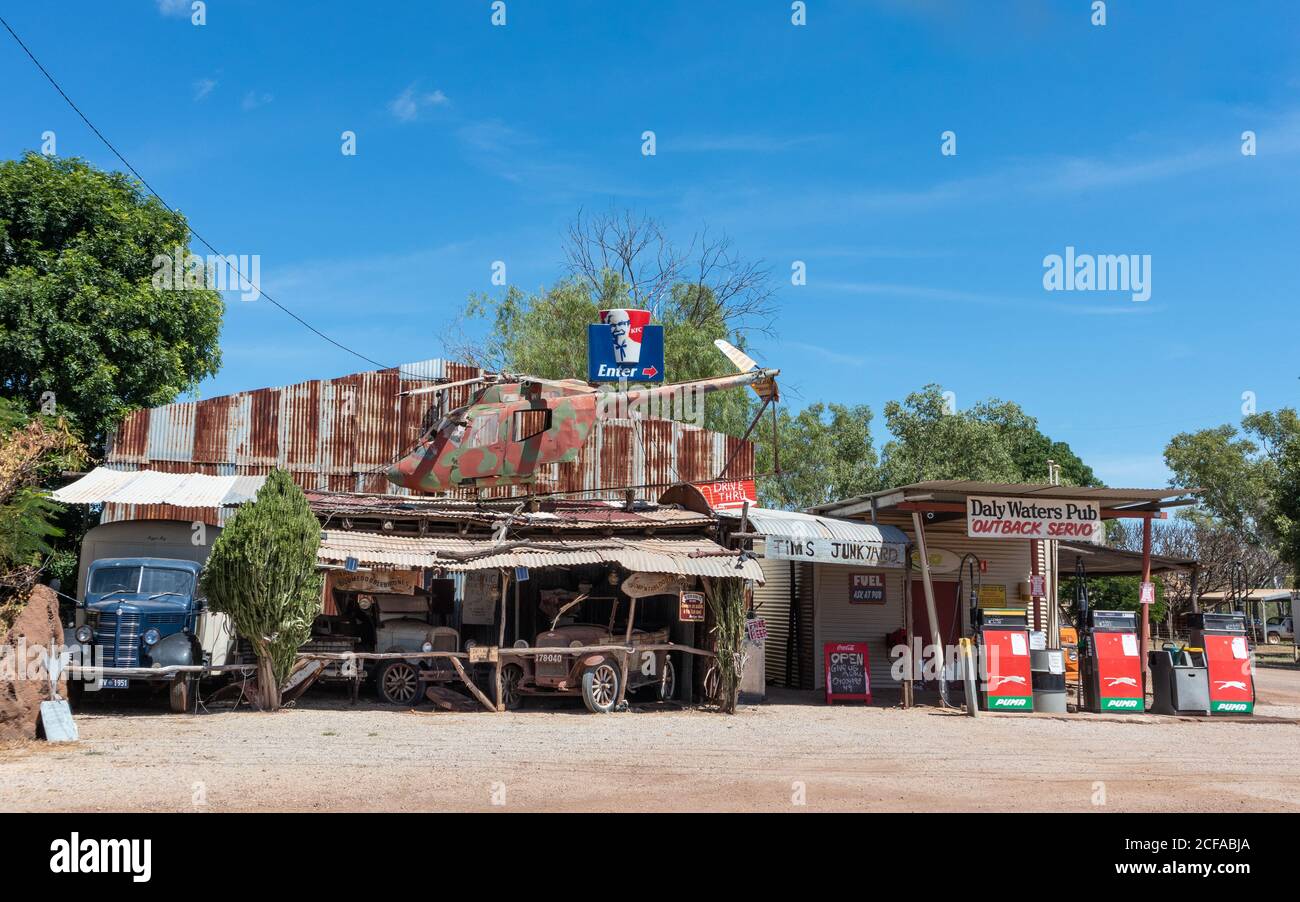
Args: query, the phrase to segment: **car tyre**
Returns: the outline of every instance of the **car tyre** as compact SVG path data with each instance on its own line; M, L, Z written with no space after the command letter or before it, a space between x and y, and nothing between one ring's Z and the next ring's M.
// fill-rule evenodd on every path
M393 660L385 663L378 672L376 680L377 689L382 700L393 705L408 707L418 704L422 689L419 670L414 664L404 660Z
M1280 644L1280 634L1275 632L1268 632L1266 638L1267 644L1272 645Z
M585 669L582 678L582 691L584 702L589 710L595 713L609 713L618 702L620 685L620 670L611 660L606 660Z
M522 702L522 697L519 689L523 676L523 668L516 664L505 665L502 671L502 702L506 710L518 710Z

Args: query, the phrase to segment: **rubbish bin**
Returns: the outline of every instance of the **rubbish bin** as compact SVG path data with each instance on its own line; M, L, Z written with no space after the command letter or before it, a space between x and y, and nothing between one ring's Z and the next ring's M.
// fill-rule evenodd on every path
M1154 697L1152 713L1167 714L1210 714L1210 705L1208 671L1203 652L1186 650L1179 652L1167 649L1149 652Z
M1044 650L1031 650L1031 675L1034 710L1038 712L1053 713L1065 713L1067 709L1067 696L1065 678L1064 650L1059 649L1048 649Z

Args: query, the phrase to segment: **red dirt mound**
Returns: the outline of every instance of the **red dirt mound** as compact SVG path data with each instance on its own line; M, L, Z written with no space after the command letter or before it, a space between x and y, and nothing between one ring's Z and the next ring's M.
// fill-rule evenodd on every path
M29 652L35 645L46 649L63 644L63 630L59 617L58 598L50 588L39 584L32 591L27 603L3 637L3 644L8 660L0 672L0 741L36 738L41 702L50 698L48 677L38 654L29 656L38 660L27 680L18 678L24 676L22 664L18 657L24 645Z

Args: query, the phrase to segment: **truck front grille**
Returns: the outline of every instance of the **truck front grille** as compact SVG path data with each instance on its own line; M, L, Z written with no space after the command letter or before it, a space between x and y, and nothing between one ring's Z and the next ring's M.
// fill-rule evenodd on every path
M103 650L103 667L137 667L140 663L140 635L142 631L140 614L125 614L121 615L105 614L101 618L95 632L95 645Z

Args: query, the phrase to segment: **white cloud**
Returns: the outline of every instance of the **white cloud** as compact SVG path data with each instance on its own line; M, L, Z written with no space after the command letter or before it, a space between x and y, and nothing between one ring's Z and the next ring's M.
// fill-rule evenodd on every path
M388 109L396 119L402 122L409 122L417 120L423 111L433 107L445 106L451 102L441 89L430 92L418 92L416 83L413 83L387 104Z
M249 90L245 95L241 104L243 110L250 111L271 103L275 99L269 92Z
M193 83L194 93L193 99L197 102L206 99L218 85L218 81L211 78L203 78L197 80Z

